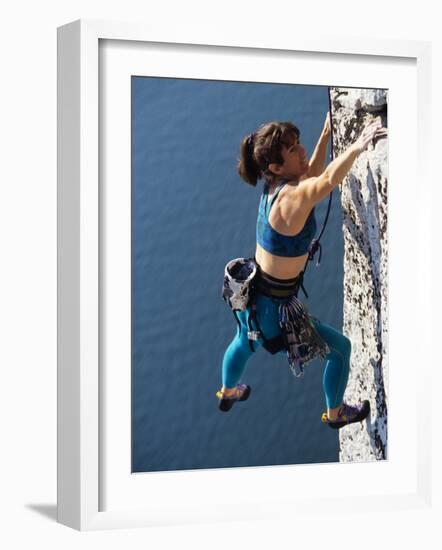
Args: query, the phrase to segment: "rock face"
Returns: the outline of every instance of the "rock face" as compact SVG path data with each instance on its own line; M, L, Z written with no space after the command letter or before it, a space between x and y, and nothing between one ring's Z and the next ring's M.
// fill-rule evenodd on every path
M349 174L341 185L341 196L343 215L344 255L344 332L352 341L352 355L350 375L344 399L351 403L369 398L371 405L371 415L366 422L350 425L340 431L340 462L365 462L387 458L387 368L388 362L387 251L387 139L381 138L357 158ZM354 143L367 123L375 117L381 117L383 126L387 127L387 90L331 88L334 157L338 155Z

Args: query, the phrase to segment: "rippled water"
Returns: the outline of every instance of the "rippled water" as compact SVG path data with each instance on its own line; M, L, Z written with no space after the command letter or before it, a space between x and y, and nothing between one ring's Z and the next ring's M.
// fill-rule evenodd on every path
M307 367L303 380L294 378L283 355L273 356L260 349L249 361L243 380L252 386L252 394L247 403L237 404L227 415L218 411L215 393L221 386L221 363L224 351L236 331L236 324L230 310L220 298L224 265L233 257L254 255L256 216L260 192L241 181L235 169L241 138L261 124L273 120L292 120L301 130L301 139L310 155L320 133L328 107L327 88L323 87L134 77L132 83L132 464L134 472L329 462L338 460L338 435L319 422L325 403L322 388L323 365L319 360ZM306 280L309 310L323 321L341 329L342 322L343 247L339 198L336 190L332 210L323 240L323 258L319 269L310 264ZM316 211L320 228L328 201L323 201Z

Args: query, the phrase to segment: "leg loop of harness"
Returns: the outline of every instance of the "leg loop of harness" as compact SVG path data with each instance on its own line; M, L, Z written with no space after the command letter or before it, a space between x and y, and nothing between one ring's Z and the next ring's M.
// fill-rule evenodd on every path
M262 331L257 318L256 311L256 306L253 302L251 314L249 318L249 327L251 327L251 320L253 319L257 330L249 330L248 334L249 342L250 344L260 338L261 338L263 347L264 349L273 355L285 349L285 342L282 334L279 335L271 339L266 339Z
M284 339L282 335L280 335L276 337L269 340L264 340L263 346L266 351L273 355L285 349L286 349L285 343Z
M261 339L262 341L263 348L271 354L275 354L285 349L285 344L283 336L281 335L271 339L266 339L260 327L257 316L256 310L256 306L253 296L250 301L250 314L248 318L248 332L247 334L250 348L252 352L256 351L253 343ZM254 323L255 328L252 327Z

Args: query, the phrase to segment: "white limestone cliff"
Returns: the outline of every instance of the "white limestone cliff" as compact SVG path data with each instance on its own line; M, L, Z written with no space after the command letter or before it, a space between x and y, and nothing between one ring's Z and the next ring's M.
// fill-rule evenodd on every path
M341 187L341 197L343 216L344 254L344 312L343 331L352 341L352 355L350 375L344 399L352 404L368 398L371 403L371 415L366 422L354 424L340 430L340 462L365 462L387 458L388 348L388 284L387 185L388 181L387 164L387 138L380 138L359 156ZM338 155L357 139L365 125L375 117L380 117L383 127L387 127L387 90L340 88L331 88L334 157Z

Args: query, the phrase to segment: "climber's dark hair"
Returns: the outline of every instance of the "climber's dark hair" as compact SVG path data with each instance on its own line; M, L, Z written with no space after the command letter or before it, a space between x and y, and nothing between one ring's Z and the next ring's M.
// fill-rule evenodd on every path
M281 153L283 144L288 148L296 137L298 140L300 136L300 130L291 122L271 122L260 126L255 133L247 135L240 144L240 158L238 159L237 170L241 178L252 186L256 186L258 179L264 177L267 181L271 181L274 175L268 168L269 164L274 163L283 164L283 159Z

